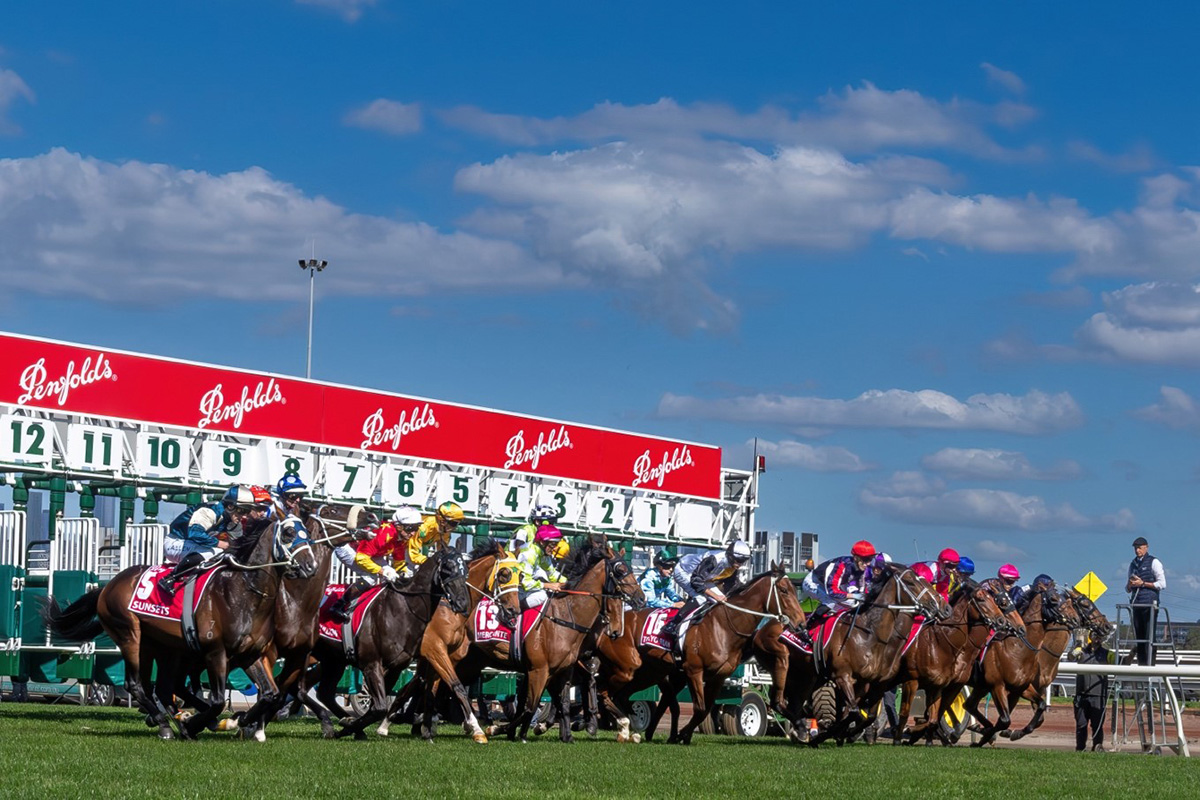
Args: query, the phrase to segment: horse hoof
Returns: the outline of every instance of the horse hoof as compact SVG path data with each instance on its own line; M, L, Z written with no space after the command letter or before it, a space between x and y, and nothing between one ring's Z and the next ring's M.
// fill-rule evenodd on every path
M327 730L322 730L322 738L329 740L336 739L337 737L336 731L331 728Z
M481 732L473 735L473 741L478 744L487 744L488 740L487 736Z
M161 727L158 732L158 737L162 740L172 740L175 738L172 730L168 727Z
M641 735L637 733L633 733L630 738L630 741L635 744L640 743L642 739Z
M267 738L264 730L260 728L254 732L253 737L254 741L261 743L266 741Z
M235 731L239 730L239 720L236 718L229 718L227 719L223 719L216 723L215 731Z
M384 725L380 725L376 730L377 735L383 737L387 737L389 734L389 730L388 726Z
M534 734L539 736L545 734L549 727L544 723L539 722L534 726L533 731Z
M356 731L353 738L357 741L362 741L367 740L367 736L365 732L361 731Z
M617 743L628 743L632 738L623 733L619 733L616 738Z

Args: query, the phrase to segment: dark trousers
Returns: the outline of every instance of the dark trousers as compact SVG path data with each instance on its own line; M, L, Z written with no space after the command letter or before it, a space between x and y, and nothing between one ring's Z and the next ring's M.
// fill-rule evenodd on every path
M1103 744L1103 721L1105 709L1104 698L1085 695L1075 698L1076 740L1076 750L1081 751L1086 748L1089 724L1091 726L1093 747Z
M1134 639L1144 640L1136 645L1136 657L1138 665L1153 665L1154 661L1152 650L1152 643L1155 636L1157 612L1157 606L1150 606L1142 607L1134 606L1131 610L1131 623Z

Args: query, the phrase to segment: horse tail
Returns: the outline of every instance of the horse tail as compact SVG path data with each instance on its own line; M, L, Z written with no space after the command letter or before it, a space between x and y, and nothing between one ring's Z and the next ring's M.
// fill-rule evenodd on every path
M92 640L104 632L98 617L98 600L101 589L97 588L90 591L63 609L53 597L47 597L41 616L52 633L70 641L83 642Z

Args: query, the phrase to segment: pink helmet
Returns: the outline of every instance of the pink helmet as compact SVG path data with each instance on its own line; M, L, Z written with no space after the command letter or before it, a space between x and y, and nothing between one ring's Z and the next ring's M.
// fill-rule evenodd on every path
M1003 564L998 571L998 576L1002 578L1016 580L1020 578L1019 570L1013 564Z
M556 541L562 539L562 533L556 526L550 525L543 525L538 528L534 537L535 544L541 544L548 541Z
M944 548L939 554L937 560L940 562L957 565L960 561L960 557L957 551L952 548Z
M924 563L916 563L912 568L914 573L928 582L933 584L934 577L930 568Z

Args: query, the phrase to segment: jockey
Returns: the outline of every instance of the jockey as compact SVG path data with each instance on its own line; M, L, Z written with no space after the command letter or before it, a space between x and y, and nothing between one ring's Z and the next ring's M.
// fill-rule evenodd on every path
M680 608L684 604L682 598L673 588L672 572L679 561L678 556L665 549L655 554L651 568L647 569L640 579L640 587L646 599L646 606L652 608Z
M1001 592L1008 595L1011 601L1015 604L1021 597L1024 591L1017 583L1020 578L1019 570L1012 564L1004 564L999 568L997 577L985 579L981 584L994 593Z
M302 533L305 529L299 515L301 501L307 494L307 487L299 477L292 473L287 473L278 482L275 487L275 493L279 500L284 517L279 522L284 528L291 527Z
M925 562L934 576L933 585L943 599L948 601L949 596L958 584L958 570L960 559L959 554L952 548L945 548L939 554L936 561Z
M425 547L432 544L437 550L449 546L451 535L464 518L463 509L456 503L448 501L439 505L434 515L424 517L419 529L408 550L408 560L411 565L419 565L429 558L423 551Z
M815 567L804 580L803 587L805 593L819 601L825 608L826 614L840 610L857 608L864 598L870 582L870 566L877 553L874 546L866 540L860 540L852 546L851 555L834 558ZM819 607L813 616L821 616Z
M383 523L374 537L359 544L356 550L355 567L366 575L349 586L341 598L329 609L332 616L344 622L349 622L351 605L367 588L383 580L391 582L411 575L408 565L408 550L410 541L419 529L422 519L420 512L413 507L403 507L396 510L389 521Z
M544 525L557 526L558 517L553 508L547 505L537 505L530 511L529 522L514 530L511 549L515 556L534 539L537 529Z
M563 538L560 529L551 525L540 526L535 535L533 544L525 548L517 558L517 569L520 581L519 588L520 603L523 610L539 606L545 603L548 597L548 592L561 588L563 581L562 576L554 562L553 554Z
M1018 589L1019 594L1014 596L1014 604L1016 605L1018 613L1023 614L1036 592L1043 589L1048 588L1053 589L1055 585L1053 578L1047 574L1043 573L1034 578L1032 583Z
M219 502L199 507L187 519L185 528L181 517L172 523L169 534L164 544L164 554L167 561L176 563L174 569L158 581L158 587L166 595L171 595L176 581L219 552L228 548L230 540L242 535L243 521L255 507L264 512L269 502L269 496L258 487L233 486L228 489Z
M961 556L959 561L958 572L959 576L964 579L970 579L973 575L975 571L975 566L972 559L966 556Z
M662 627L663 636L675 637L678 648L680 626L693 612L709 602L720 603L725 601L727 593L738 581L737 571L752 557L749 545L741 539L734 539L721 553L691 554L683 557L671 572L676 589L688 599L677 614Z

